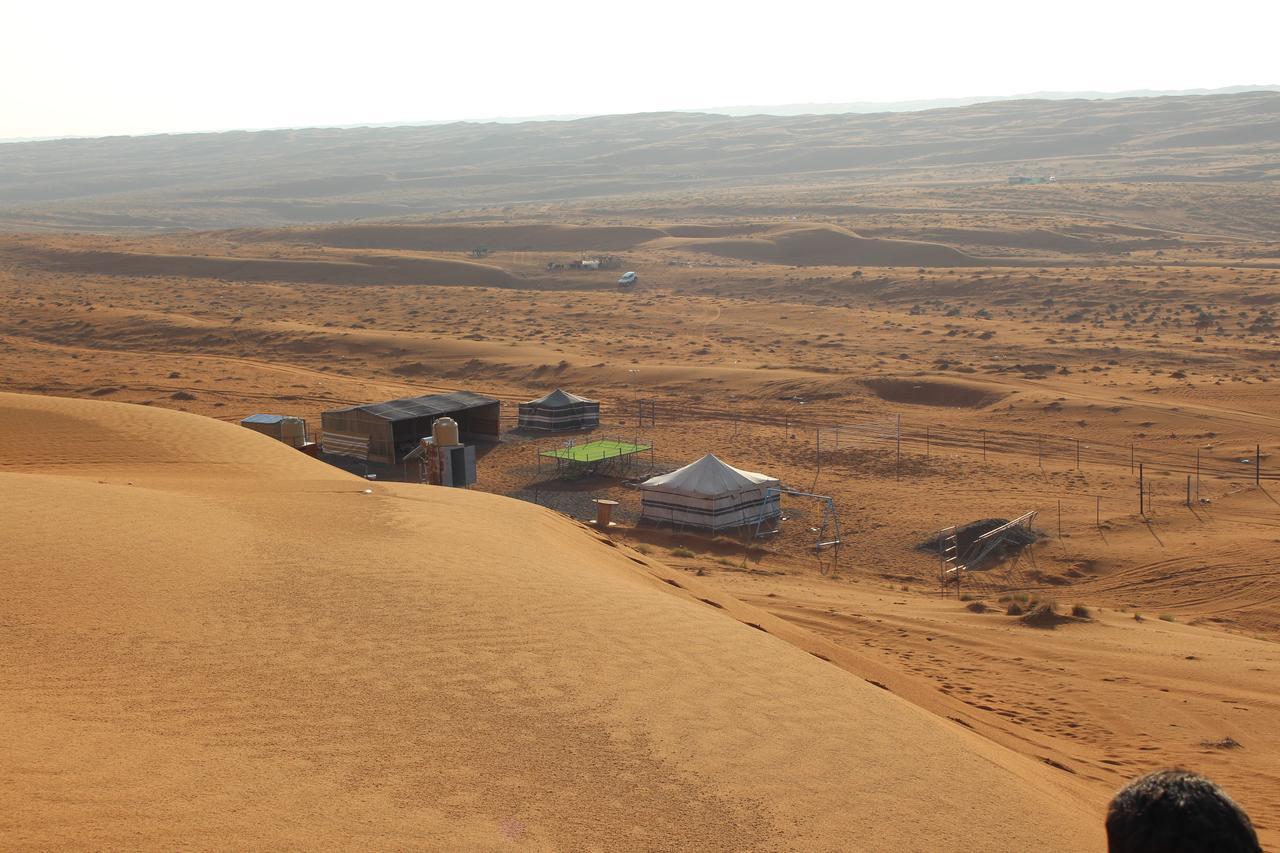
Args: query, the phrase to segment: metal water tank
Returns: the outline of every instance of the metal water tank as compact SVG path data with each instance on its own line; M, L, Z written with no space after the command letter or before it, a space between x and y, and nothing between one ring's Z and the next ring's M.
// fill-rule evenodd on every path
M459 437L459 431L457 422L448 416L436 419L432 425L432 436L437 447L448 447L460 444Z

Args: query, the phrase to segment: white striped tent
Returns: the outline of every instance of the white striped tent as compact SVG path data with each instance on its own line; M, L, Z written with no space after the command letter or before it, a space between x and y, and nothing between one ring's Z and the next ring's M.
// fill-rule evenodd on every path
M544 397L519 404L518 423L519 428L553 431L583 430L594 429L599 426L600 406L599 402L578 396L558 388Z
M767 475L738 469L724 462L711 453L671 473L653 477L640 484L642 495L641 519L715 531L757 524L762 518L769 519L780 517L780 480Z

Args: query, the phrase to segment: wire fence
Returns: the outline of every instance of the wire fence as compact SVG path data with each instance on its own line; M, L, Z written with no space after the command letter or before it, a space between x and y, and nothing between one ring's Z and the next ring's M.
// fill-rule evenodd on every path
M1262 482L1280 480L1280 466L1268 470L1262 446L1256 443L1247 453L1228 457L1206 453L1199 446L1175 449L1136 442L1110 442L1085 435L1041 434L1004 429L966 428L912 423L896 415L871 414L825 423L800 418L801 409L781 415L762 415L754 411L747 419L741 413L681 402L665 413L670 417L729 423L746 428L759 426L777 428L788 437L802 434L813 439L818 455L867 447L887 448L897 454L928 457L942 454L965 455L975 460L992 461L1012 459L1045 468L1068 468L1103 467L1123 469L1137 476L1141 465L1151 474L1167 475L1176 474Z

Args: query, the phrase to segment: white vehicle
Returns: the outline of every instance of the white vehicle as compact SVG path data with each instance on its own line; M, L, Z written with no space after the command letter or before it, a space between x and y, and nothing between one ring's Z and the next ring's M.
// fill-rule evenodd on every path
M636 271L628 271L621 276L618 281L618 286L627 287L634 285L638 279Z

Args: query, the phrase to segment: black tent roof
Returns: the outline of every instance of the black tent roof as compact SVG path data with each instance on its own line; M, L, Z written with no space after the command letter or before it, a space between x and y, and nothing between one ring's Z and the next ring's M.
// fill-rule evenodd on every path
M500 403L497 399L466 391L459 391L445 394L428 395L354 406L331 411L345 412L359 411L369 415L391 421L398 421L430 416L440 416L454 412Z
M540 398L528 401L522 405L529 406L543 406L551 408L564 408L579 404L593 404L597 401L586 398L567 392L560 388L556 388L555 390Z

